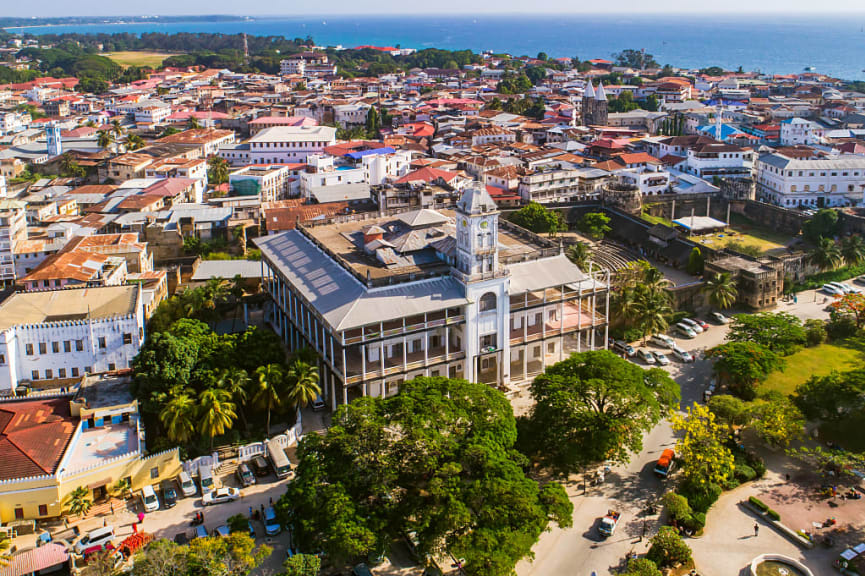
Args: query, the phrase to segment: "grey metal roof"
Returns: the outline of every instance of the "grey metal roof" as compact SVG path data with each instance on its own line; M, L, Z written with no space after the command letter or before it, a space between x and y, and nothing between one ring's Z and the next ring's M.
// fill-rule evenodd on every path
M515 294L557 286L573 284L587 283L586 287L591 286L592 280L563 254L550 257L507 265L510 272L510 282L509 293Z
M298 231L292 230L283 233L255 239L256 245L261 249L263 256L285 276L292 285L315 309L336 332L344 330L467 304L464 289L455 279L448 277L400 284L390 287L369 289L358 281L331 258L323 253Z
M781 169L802 170L816 170L861 169L865 168L865 157L856 155L845 155L824 159L792 159L780 154L769 154L761 156L758 161Z
M351 183L320 186L311 186L309 194L319 203L365 200L370 199L370 187L368 183L360 182L362 183Z
M244 260L205 260L200 263L191 279L193 281L205 281L216 276L225 279L231 279L238 275L245 279L257 279L261 278L262 265L260 261Z

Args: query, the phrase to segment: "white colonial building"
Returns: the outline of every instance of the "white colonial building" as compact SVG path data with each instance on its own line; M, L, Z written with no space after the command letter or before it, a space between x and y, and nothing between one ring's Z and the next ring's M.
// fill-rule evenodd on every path
M336 129L328 126L278 126L261 130L244 143L220 146L218 154L233 166L240 166L252 164L304 163L310 155L322 155L326 147L336 143Z
M47 381L77 377L85 374L111 372L130 368L133 358L137 355L144 340L144 322L141 289L139 285L105 287L18 293L11 296L0 305L0 395L13 393L18 385L51 385Z
M782 146L809 145L816 145L823 141L825 134L825 128L818 123L802 118L790 118L780 122L780 141Z
M756 176L758 197L766 201L785 207L815 207L860 205L865 197L865 156L853 155L843 155L835 157L814 159L795 159L776 153L761 155L757 162Z

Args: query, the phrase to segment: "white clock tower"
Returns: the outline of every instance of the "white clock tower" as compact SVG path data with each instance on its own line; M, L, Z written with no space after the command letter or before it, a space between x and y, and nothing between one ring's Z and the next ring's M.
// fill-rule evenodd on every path
M467 357L465 375L468 380L498 385L509 383L510 356L509 337L509 277L506 269L499 264L498 251L498 221L499 213L496 205L481 184L466 190L456 206L456 268L455 275L465 287L468 303L465 310L466 324L464 339Z

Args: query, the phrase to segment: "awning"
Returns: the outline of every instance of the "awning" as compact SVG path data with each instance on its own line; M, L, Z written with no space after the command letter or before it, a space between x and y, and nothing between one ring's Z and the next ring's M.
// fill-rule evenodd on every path
M54 543L50 543L43 546L15 555L11 557L8 564L0 566L0 576L22 576L43 570L68 562L69 555L64 545Z

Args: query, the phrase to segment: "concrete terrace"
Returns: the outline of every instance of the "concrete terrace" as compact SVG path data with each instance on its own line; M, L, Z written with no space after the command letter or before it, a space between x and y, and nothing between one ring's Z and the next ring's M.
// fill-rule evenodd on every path
M134 421L115 424L110 424L99 427L83 430L71 448L69 472L73 472L96 466L110 460L136 451L140 448L137 425Z

